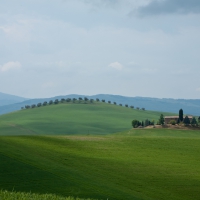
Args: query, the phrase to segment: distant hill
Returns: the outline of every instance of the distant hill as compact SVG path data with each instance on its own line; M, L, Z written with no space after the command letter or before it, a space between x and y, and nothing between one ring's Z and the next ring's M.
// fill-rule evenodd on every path
M96 95L92 97L95 98L102 98L106 100L115 101L118 103L126 104L131 105L142 108L143 107L147 110L152 110L156 111L169 112L178 113L179 109L182 108L184 112L184 114L189 114L193 115L200 116L200 99L181 99L161 98L163 99L158 98L140 97L128 97L116 95L109 95L99 94L101 95Z
M12 104L18 103L24 101L28 99L26 98L25 98L13 95L2 93L0 91L0 106L2 106Z
M67 103L67 102L38 107L29 109L25 109L17 112L9 113L5 115L0 115L0 135L54 135L77 134L104 134L120 132L131 128L131 122L133 119L137 119L141 121L146 119L158 121L161 112L151 111L135 110L133 109L111 104L94 101L93 103L82 101L76 101L75 103L71 102ZM172 113L168 113L168 115L173 115Z
M65 98L71 98L86 97L95 99L98 98L101 100L104 99L107 101L109 100L112 102L117 102L117 104L121 104L126 105L124 104L132 105L135 107L140 107L140 108L144 107L147 110L166 112L178 113L179 109L182 108L184 112L184 114L200 116L200 99L169 99L165 98L161 99L157 98L141 97L128 97L117 95L101 94L89 96L88 95L84 95L70 94L72 95L55 96L57 97L38 99L33 99L27 100L22 102L4 106L0 106L0 114L3 114L19 110L26 105L36 104L41 102L58 99Z

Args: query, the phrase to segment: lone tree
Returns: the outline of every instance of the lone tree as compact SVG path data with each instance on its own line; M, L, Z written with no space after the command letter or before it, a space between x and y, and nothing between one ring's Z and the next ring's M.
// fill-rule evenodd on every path
M191 123L192 126L194 126L198 125L198 123L195 117L193 117Z
M43 104L39 103L38 102L37 107L41 107L41 105Z
M84 97L84 100L85 102L89 100L88 99L87 97Z
M164 118L163 114L161 114L159 120L159 124L162 125L164 124Z
M66 102L70 102L71 100L71 98L67 98L66 101Z
M72 102L73 100L73 103L75 103L77 99L75 98L73 98Z
M198 118L198 122L200 123L200 115Z
M65 102L65 99L63 97L61 100L61 103Z
M54 102L54 104L58 104L59 102L59 100L57 98Z
M189 120L188 116L186 116L183 121L183 122L185 125L189 125L190 124L190 120Z
M30 108L35 108L37 106L34 104L30 106L32 107Z
M179 118L182 123L183 120L183 109L180 109L179 112Z

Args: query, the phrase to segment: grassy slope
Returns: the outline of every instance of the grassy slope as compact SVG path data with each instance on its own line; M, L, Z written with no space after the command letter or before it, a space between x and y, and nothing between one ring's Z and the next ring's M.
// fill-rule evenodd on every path
M31 191L38 193L53 193L61 195L88 198L108 199L145 200L170 200L168 199L179 200L200 199L200 162L199 158L200 152L200 131L191 131L156 129L146 129L144 130L135 130L125 131L121 134L102 136L4 136L0 137L0 158L1 162L0 169L0 188L3 189L27 192Z
M92 104L81 104L65 103L32 109L20 111L0 116L0 135L24 135L47 134L90 134L98 134L113 133L122 131L131 128L131 121L134 119L143 120L147 119L154 120L155 118L156 122L160 115L160 112L145 111L141 111L123 107L112 105L105 103L98 103L96 102Z

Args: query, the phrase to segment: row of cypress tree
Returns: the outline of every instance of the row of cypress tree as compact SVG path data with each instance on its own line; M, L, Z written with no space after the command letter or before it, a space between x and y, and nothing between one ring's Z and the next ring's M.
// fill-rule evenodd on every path
M81 102L88 102L93 103L94 101L94 99L90 99L86 97L82 98L82 97L77 98L79 99L73 98L69 98L65 99L63 97L61 100L55 99L56 100L51 100L48 102L46 101L42 103L40 103L29 105L25 105L25 107L21 107L21 109L27 109L39 107L49 105L61 103L68 102L72 102L74 103L78 101ZM106 103L105 99L100 100L99 98L96 98L97 103L98 102L102 101L100 102ZM134 109L134 106L130 106L127 104L123 105L126 107L130 107L130 108ZM136 107L137 110L141 110L145 111L145 108L141 108L141 109L138 107ZM113 103L110 101L106 102L110 104ZM112 102L114 103L112 104L117 105L117 103L116 102ZM119 104L119 106L124 106L121 104Z

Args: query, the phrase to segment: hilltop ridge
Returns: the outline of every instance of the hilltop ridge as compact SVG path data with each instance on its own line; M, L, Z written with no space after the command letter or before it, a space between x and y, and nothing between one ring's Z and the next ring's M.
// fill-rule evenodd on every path
M65 98L73 98L86 97L95 99L97 98L101 99L105 99L107 101L115 102L118 104L124 104L122 105L128 104L129 106L133 105L134 107L138 107L142 108L143 107L147 110L166 112L170 112L177 113L177 112L181 107L184 111L184 115L185 114L200 116L200 99L180 99L162 98L164 99L145 97L128 97L117 95L103 94L91 95L87 95L72 94L68 95L64 95L47 98L31 99L20 102L13 104L8 105L0 106L0 114L4 114L18 110L19 110L26 105L41 103L45 101L53 100L58 99Z

